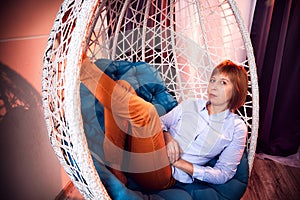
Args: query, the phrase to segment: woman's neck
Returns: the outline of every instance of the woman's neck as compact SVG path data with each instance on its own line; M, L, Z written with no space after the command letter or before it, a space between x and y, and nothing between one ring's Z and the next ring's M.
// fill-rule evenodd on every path
M228 107L220 106L215 106L211 104L209 104L208 103L207 108L209 115L213 114L217 114L222 112L226 110L227 108Z

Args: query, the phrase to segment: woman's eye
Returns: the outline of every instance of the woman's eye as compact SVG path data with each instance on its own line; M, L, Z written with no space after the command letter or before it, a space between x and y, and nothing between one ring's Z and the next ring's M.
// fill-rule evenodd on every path
M222 86L223 85L226 85L228 83L225 81L221 81Z
M210 79L211 84L212 83L216 82L215 79Z

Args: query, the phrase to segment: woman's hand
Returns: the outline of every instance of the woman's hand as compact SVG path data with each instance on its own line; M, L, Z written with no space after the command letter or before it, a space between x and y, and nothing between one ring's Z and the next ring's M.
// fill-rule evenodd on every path
M182 152L178 143L170 134L169 132L164 132L164 136L166 144L167 153L169 160L169 161L171 164L178 160L180 157L181 152Z

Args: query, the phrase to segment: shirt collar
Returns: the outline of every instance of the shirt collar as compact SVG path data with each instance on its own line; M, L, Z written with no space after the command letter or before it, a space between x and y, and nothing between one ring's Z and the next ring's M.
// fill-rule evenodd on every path
M210 117L211 120L217 121L221 121L227 118L230 114L231 113L229 109L226 109L226 110L220 113L215 114L211 114ZM206 101L204 101L200 108L201 108L201 112L202 111L206 110L208 114L207 105L211 103L210 102L209 100Z

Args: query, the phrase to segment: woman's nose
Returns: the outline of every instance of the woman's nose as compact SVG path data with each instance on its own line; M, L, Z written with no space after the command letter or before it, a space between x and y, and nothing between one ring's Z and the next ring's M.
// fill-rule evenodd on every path
M217 86L216 82L215 82L211 84L211 88L214 89L218 88L217 87Z

